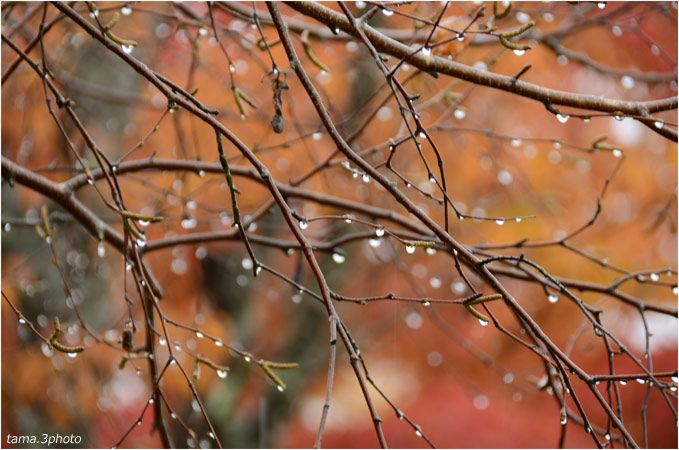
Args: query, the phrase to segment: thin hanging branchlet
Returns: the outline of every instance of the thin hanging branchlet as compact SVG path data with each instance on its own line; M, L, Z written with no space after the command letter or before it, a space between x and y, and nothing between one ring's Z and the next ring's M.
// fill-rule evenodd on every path
M255 255L248 238L247 232L241 220L241 216L237 200L236 194L241 192L234 186L233 178L224 152L221 132L215 128L219 158L230 192L234 222L234 225L238 230L249 255L253 263L253 272L254 276L258 276L261 265Z

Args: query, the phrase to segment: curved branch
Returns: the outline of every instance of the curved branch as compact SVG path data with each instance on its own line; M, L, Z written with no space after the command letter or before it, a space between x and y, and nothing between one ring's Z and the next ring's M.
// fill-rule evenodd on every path
M668 98L644 102L638 102L608 99L592 95L580 94L550 89L510 77L473 68L457 62L433 55L424 55L410 47L386 36L370 26L359 21L359 26L377 50L403 60L427 73L442 73L480 85L490 87L536 100L549 106L556 105L567 106L587 110L636 116L643 116L657 112L676 109L678 101L676 96ZM329 28L336 28L358 37L358 33L345 16L315 2L297 1L285 4L299 12L326 24Z
M97 239L103 239L122 251L124 244L124 238L118 231L102 220L73 195L73 191L63 184L56 183L33 172L15 163L3 155L1 159L2 177L8 180L15 181L40 193L54 201L71 214Z

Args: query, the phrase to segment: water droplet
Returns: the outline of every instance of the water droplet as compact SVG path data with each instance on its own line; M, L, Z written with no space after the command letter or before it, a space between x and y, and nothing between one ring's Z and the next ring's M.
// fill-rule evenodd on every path
M121 47L124 53L129 54L131 54L133 50L133 46L131 45L122 45Z
M409 254L413 254L415 251L415 246L410 245L406 245L406 252Z
M600 2L596 4L599 9L604 9L606 7L606 3L604 2Z
M130 271L132 267L132 264L128 262L127 264L126 262L125 269L126 271Z
M11 224L9 223L5 223L4 227L4 231L7 232L9 232L11 229Z
M679 293L679 288L678 286L674 286L672 289L673 294L678 295Z
M131 14L132 10L129 6L125 6L121 8L121 13L126 16Z
M375 229L375 233L377 237L381 237L384 236L385 232L384 228L380 227Z
M612 152L613 156L618 158L622 156L622 151L619 149L613 149Z
M67 356L71 358L74 358L78 356L78 352L70 352L66 354L68 355Z
M186 218L181 221L181 224L182 228L187 229L191 229L195 228L197 224L197 220L194 218Z
M415 434L419 437L422 437L422 433L420 429L419 428L415 430Z
M312 139L316 141L319 141L322 137L324 135L320 132L314 132L312 135Z
M591 433L592 431L591 427L587 426L585 429L586 434L587 433Z
M664 126L664 121L660 120L654 122L654 126L658 129L662 129Z
M642 378L637 378L636 380L639 384L643 384L642 385L646 383L646 380Z
M144 220L139 220L138 223L141 227L147 227L150 223L150 221Z
M571 117L567 114L562 114L560 113L556 115L557 119L562 123L566 123L569 119Z
M596 336L600 337L603 336L603 332L602 332L601 328L595 325L593 329Z
M557 302L559 298L559 296L555 294L550 294L548 297L548 301L553 304Z
M218 347L222 347L224 345L222 341L221 340L217 340L216 339L215 344Z
M511 140L511 145L514 147L519 147L521 145L522 141L521 139L517 138Z
M461 42L464 41L465 38L464 34L458 33L456 37L457 40Z
M198 31L201 36L206 36L208 34L208 30L206 28L202 27L198 29Z
M367 174L363 174L362 177L363 182L365 183L369 183L370 181L370 176Z
M143 239L138 239L137 238L136 243L137 246L142 248L146 246L147 244L145 240Z
M94 18L93 19L99 16L99 11L96 9L90 12L90 17Z
M204 335L201 331L197 331L196 330L195 335L198 339L201 339L205 336Z
M429 255L433 255L437 252L435 248L429 247L426 249L426 253Z
M431 305L431 301L428 299L427 299L422 303L423 305L423 306L427 307ZM438 280L438 284L440 287L440 281L441 280L435 279ZM430 284L432 284L431 281L430 279ZM431 279L434 280L434 278ZM434 287L433 284L432 287Z
M478 61L473 64L473 67L478 70L485 71L488 69L488 68L487 64L483 61Z
M142 422L143 421L139 420L136 422L136 426L141 426Z
M516 217L515 221L517 222L515 223L521 223L522 221L522 217Z
M249 355L245 355L244 358L245 362L249 362L251 361L251 357Z
M105 247L103 241L100 241L98 244L97 249L97 253L100 258L101 258L105 256Z
M176 413L172 412L170 415L171 418L173 419L177 419L177 417Z
M660 276L656 273L652 273L651 276L651 281L658 281L660 278Z
M165 337L161 336L159 339L159 343L161 346L165 346L167 342Z
M226 378L228 374L226 370L220 370L222 369L218 370L217 369L217 374L219 378L224 379Z
M428 56L431 55L431 48L427 47L423 47L421 50L421 52L424 56Z
M381 240L379 239L371 239L373 238L369 239L369 244L372 248L376 248L380 246L381 244Z
M627 381L625 380L621 380L620 379L619 384L623 386L627 384Z
M153 404L154 403L154 399L152 396L148 401L149 404Z
M453 114L456 119L461 120L465 118L466 116L466 110L461 108L457 108L454 112Z
M382 12L385 16L392 16L394 13L395 12L386 8L384 8L383 7Z
M498 226L500 226L504 225L505 221L504 219L496 219L496 221L495 221Z
M481 319L479 319L479 321L480 325L485 327L486 326L487 326L489 322L485 320Z
M525 54L525 50L521 49L517 49L513 50L513 53L518 56L521 56Z
M560 416L560 421L561 425L565 425L567 422L568 417L566 412L564 408L563 410L562 408Z
M229 66L229 67L230 72L234 72L236 71L236 67L232 62Z
M248 257L244 257L241 263L242 268L248 270L252 268L253 267L253 263L251 259Z
M182 348L179 344L175 344L174 347L176 351L181 351L182 349Z
M619 114L615 114L614 117L614 119L618 121L622 121L624 118L624 116Z
M345 262L346 258L345 256L339 253L333 253L332 256L333 261L338 264L341 264Z
M301 220L300 219L299 224L300 229L304 230L307 229L308 225L308 221L306 220Z
M261 273L262 269L262 268L259 264L255 270L255 276L257 276Z
M22 317L21 316L18 320L19 323L22 324L26 324L26 320Z
M610 441L611 437L609 433L606 433L605 436L604 436L607 441Z

